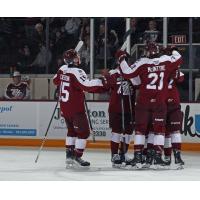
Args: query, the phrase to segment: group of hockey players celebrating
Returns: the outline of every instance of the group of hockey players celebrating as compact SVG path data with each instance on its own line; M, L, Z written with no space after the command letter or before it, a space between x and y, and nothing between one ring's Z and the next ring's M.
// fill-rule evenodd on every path
M66 140L66 162L67 166L77 165L83 167L87 167L91 164L81 158L86 147L86 141L90 134L90 130L84 104L85 99L84 92L99 93L110 91L109 110L108 109L111 132L111 139L110 143L111 153L111 161L113 167L128 167L132 169L148 169L152 166L159 168L165 167L171 165L171 155L173 150L175 164L181 169L184 164L181 155L181 131L183 115L181 111L179 93L176 85L184 80L184 75L179 69L182 62L182 57L175 47L160 48L156 43L147 43L144 49L144 55L130 66L128 62L129 58L128 53L122 50L116 51L116 57L117 65L115 69L110 70L102 70L102 77L90 80L82 69L79 68L80 62L80 58L78 54L75 50L71 49L64 52L63 56L65 64L59 69L53 80L55 85L59 86L59 97L62 116L65 118L68 130ZM131 138L134 131L134 158L129 158L127 154Z

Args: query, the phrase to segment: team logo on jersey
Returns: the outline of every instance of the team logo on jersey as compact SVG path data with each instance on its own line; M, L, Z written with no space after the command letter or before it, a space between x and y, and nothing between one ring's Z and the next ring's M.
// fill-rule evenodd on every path
M11 89L12 93L12 95L16 97L20 97L24 95L23 94L19 89Z

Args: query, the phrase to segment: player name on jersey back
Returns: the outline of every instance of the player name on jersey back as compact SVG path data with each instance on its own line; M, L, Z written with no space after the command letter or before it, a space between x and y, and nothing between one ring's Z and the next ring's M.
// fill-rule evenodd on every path
M65 75L61 74L60 77L60 79L64 81L68 81L69 83L70 79L70 76Z
M160 65L162 66L156 66L148 67L148 72L152 72L165 71L166 70L165 65Z

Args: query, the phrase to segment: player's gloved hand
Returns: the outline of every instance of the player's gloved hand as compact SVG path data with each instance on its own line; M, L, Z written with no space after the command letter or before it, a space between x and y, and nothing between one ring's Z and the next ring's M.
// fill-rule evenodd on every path
M165 49L164 46L161 50L161 54L165 55L169 55L170 56L172 54L171 49L170 47L166 47Z
M108 69L104 69L102 70L101 71L101 75L104 76L109 76L109 70Z
M170 47L171 52L174 51L174 50L179 52L178 46L177 48L175 45L173 45L171 46Z
M109 78L104 76L102 76L97 79L100 79L102 82L103 86L105 89L109 88L109 84L108 81L109 83Z
M112 79L108 69L104 69L102 70L101 71L101 75L103 75L99 78L102 80L102 84L103 84L105 88L109 88L112 81Z
M126 57L127 59L127 52L126 51L118 50L115 55L115 56L119 62L120 64Z
M179 51L179 49L174 45L170 46L167 47L162 49L161 52L162 54L171 56L173 51L176 50L174 51Z

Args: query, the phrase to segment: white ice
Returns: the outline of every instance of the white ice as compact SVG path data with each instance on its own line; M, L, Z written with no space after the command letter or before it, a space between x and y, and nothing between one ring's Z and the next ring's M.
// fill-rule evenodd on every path
M181 170L172 170L156 171L152 170L144 171L122 171L118 170L116 171L111 168L110 155L109 150L87 150L85 153L84 158L91 162L91 170L87 171L74 171L65 169L65 153L64 149L44 149L41 153L40 157L37 164L34 161L37 155L38 149L16 148L0 148L0 180L31 180L29 181L38 180L53 180L80 181L92 180L101 181L118 181L122 180L126 181L147 180L200 180L200 153L183 152L183 158L186 164L185 169ZM101 171L96 171L94 170L101 167Z

